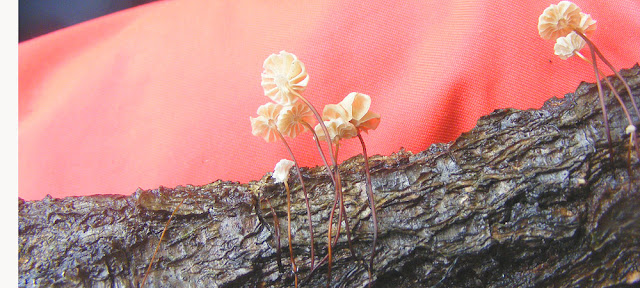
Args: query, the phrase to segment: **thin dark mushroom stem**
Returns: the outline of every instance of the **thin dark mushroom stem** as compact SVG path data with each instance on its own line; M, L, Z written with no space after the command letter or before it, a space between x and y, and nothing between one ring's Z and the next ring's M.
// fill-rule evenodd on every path
M622 99L619 94L615 89L610 81L607 77L604 77L605 81L605 82L611 91L612 93L616 98L621 107L622 108L626 118L627 118L629 125L633 125L633 122L629 113ZM605 74L600 71L600 73Z
M365 169L366 181L366 186L367 194L372 215L373 227L374 232L373 235L373 240L370 260L368 270L370 280L368 284L369 288L371 286L373 263L375 257L376 251L376 247L378 232L378 224L375 203L374 197L372 189L372 185L368 157L365 144L359 129L358 130L358 138L362 146L363 152Z
M283 181L284 185L286 189L287 195L287 210L288 234L289 248L290 256L290 260L292 268L294 275L295 287L297 288L298 286L298 279L297 268L293 251L293 245L291 231L291 204L290 190L287 181Z
M349 225L349 218L347 215L347 211L345 207L344 206L344 194L342 193L342 189L340 189L340 205L342 213L342 217L344 217L344 231L346 232L347 236L347 243L349 246L349 250L354 260L357 259L355 250L353 250L353 245L351 242L351 229ZM340 184L340 187L342 187L342 184Z
M349 225L348 218L344 204L344 196L342 192L342 186L340 182L340 175L336 172L337 177L337 181L339 184L340 188L340 192L341 192L339 196L340 204L340 210L342 217L339 217L338 225L338 231L340 231L341 224L343 219L345 226L345 230L347 238L348 244L349 249L354 259L357 259L355 252L353 249L353 245L352 244L350 227ZM339 232L336 236L336 240L338 238L339 234Z
M334 204L330 214L328 228L328 255L327 286L330 287L331 278L332 258L332 234L333 220L335 213L336 204L339 204L339 191L341 188L338 167L334 164L338 162L337 161L337 157L339 150L339 145L336 145L335 154L332 155L332 162L334 163L333 171L335 179L335 197ZM326 131L325 137L331 141L330 136ZM338 224L338 232L340 228L340 221ZM339 221L341 220L341 213L339 216ZM336 237L336 243L338 238Z
M598 69L594 53L614 72L616 76L623 84L628 94L637 117L640 121L640 111L639 111L628 83L622 77L619 73L602 54L592 41L581 32L576 30L574 30L589 46L592 56L593 61L590 61L583 56L579 52L575 52L579 57L593 65L596 73L596 81L597 85L602 85L598 74L602 72ZM629 125L635 125L626 107L619 94L613 86L609 79L605 75L604 79L610 89L617 99L621 106L625 115L628 119ZM637 141L636 132L634 131L630 136L633 141L632 142L638 156L640 158L640 152ZM603 112L606 112L606 108L603 107ZM610 133L607 134L608 137L610 141ZM608 129L608 122L604 122L606 123ZM602 102L601 100L601 105L604 105ZM598 86L599 90L600 86ZM608 119L604 120L608 121Z
M593 60L592 63L594 70L598 92L599 100L602 110L608 144L610 164L613 165L613 155L612 141L609 124L607 111L606 110L606 106L604 102L604 96L600 79L599 74L599 70L597 66L597 61L594 46L590 41L587 41L588 46L589 44L591 55ZM585 39L587 37L579 32L576 32Z
M605 82L609 88L616 98L622 109L626 118L627 118L629 125L634 125L635 126L633 122L629 112L626 106L621 97L612 84L608 77L604 77ZM636 150L636 154L640 157L640 151L636 142L636 131L633 131L630 136L630 143L634 148ZM576 51L576 55L578 55L582 59L592 65L592 61L589 60L583 56L580 52ZM601 70L599 72L604 75Z
M327 170L327 172L331 179L334 186L335 187L336 182L334 174L331 169L326 159L326 157L320 145L317 134L316 134L314 129L307 123L306 122L302 122L304 126L312 132L314 141L318 150L322 160Z
M356 255L352 247L351 234L345 207L344 206L344 199L342 191L342 186L341 179L337 166L335 172L336 182L339 187L335 190L338 192L336 195L339 201L340 207L338 223L338 232L335 239L338 239L342 221L344 221L345 225L345 230L347 237L348 242L348 246L353 257L356 259ZM339 143L336 143L336 163L337 159L338 151L340 146ZM333 212L336 210L332 210L332 214Z
M326 136L327 134L326 140L329 147L329 151L330 157L333 162L332 165L337 166L336 158L334 157L334 153L330 137L327 135L329 135L328 130L324 124L322 117L320 115L312 104L305 98L294 90L290 88L290 91L305 103L311 110L319 124L323 130Z
M336 245L332 243L332 232L333 220L335 213L336 203L339 203L339 210L337 227L338 231L336 235L335 242L337 243L342 223L344 220L349 250L355 260L357 258L352 243L350 230L343 198L341 180L337 166L334 168L336 188L335 201L330 214L328 232L328 269L327 273L328 277L327 287L329 287L331 280L332 254L332 246ZM339 142L336 144L334 158L335 156L334 163L337 163L337 157L340 147Z
M303 286L305 282L309 281L311 277L318 268L328 260L329 254L327 254L319 261L315 268L310 271L307 277L303 282ZM336 245L339 238L340 232L341 230L339 225L336 233L336 237L333 240L332 246ZM338 205L338 199L335 199L334 202L333 208L335 211L335 209Z
M328 260L329 254L327 254L319 261L315 268L311 269L310 272L305 280L302 284L304 285L305 282L308 281L317 269ZM336 238L334 238L332 246L335 246L337 243L340 233L340 227L338 227ZM334 199L333 209L335 210L336 206L337 208L338 203L337 199Z
M318 112L312 104L305 98L294 90L290 88L290 91L306 104L309 107L319 123L319 124L323 130L328 146L330 157L335 171L333 172L338 173L337 164L337 156L336 158L337 150L335 154L334 153L332 145L332 140L328 131L324 123L322 118ZM329 263L328 276L329 279L327 285L328 287L330 283L331 261L331 255L332 251L331 246L331 229L329 229L328 237L329 239L328 243ZM334 185L336 193L341 193L338 188L338 180L334 178ZM333 217L333 211L332 211L329 224L329 228L331 228ZM323 155L323 153L320 154Z
M604 77L605 81L612 92L618 101L621 106L626 117L629 123L629 125L633 125L635 126L627 109L619 94L614 88L612 84L608 78ZM637 141L636 133L638 132L634 131L630 134L630 143L634 148L635 149L638 156L640 159L640 151L637 144L636 139Z
M331 271L332 251L332 247L331 242L332 238L331 235L333 223L332 224L334 215L333 210L335 210L335 207L337 203L337 201L336 201L332 210L332 213L330 213L329 221L328 234L328 246L327 244L328 252L327 256L328 258L328 267L327 276L328 278L327 283L327 287L329 287L329 285L331 277Z
M315 253L314 242L313 225L311 221L311 212L306 187L303 180L302 176L301 171L293 153L288 144L281 133L276 129L276 131L286 148L289 154L293 161L296 168L297 175L304 193L306 207L307 211L309 231L310 235L311 257L311 267L314 267ZM292 245L292 243L289 244Z
M616 76L623 84L629 96L637 116L640 118L640 112L632 94L631 89L628 84L620 74L615 68L603 55L600 51L590 39L580 31L573 30L586 41L592 51L596 53L600 58L613 72ZM592 57L595 63L595 56L592 55Z

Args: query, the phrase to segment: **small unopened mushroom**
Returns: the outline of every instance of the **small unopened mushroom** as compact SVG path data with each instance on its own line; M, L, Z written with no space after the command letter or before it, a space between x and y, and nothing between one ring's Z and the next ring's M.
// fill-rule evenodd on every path
M281 159L276 165L272 176L275 180L275 183L282 183L287 181L288 179L290 169L296 164L292 161L287 159Z
M631 134L635 132L636 131L636 127L633 125L628 125L625 130L626 135L627 134Z
M295 162L287 159L281 159L276 165L272 177L275 178L275 183L284 183L285 188L287 195L287 211L288 233L289 248L292 270L294 274L295 278L295 287L298 287L298 282L297 267L295 262L295 258L293 250L293 246L291 230L291 195L287 180L288 180L289 171L295 164Z

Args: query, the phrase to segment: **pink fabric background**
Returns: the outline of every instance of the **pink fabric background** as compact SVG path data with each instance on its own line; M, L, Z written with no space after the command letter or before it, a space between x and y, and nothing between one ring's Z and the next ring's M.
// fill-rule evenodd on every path
M372 110L382 115L380 127L364 136L370 154L388 155L403 147L417 153L434 143L451 141L474 126L478 118L498 108L539 108L546 99L574 91L582 80L594 82L592 67L575 57L563 61L553 54L553 42L543 40L537 34L537 18L553 1L433 0L404 3L394 1L221 1L176 0L153 3L86 22L19 44L19 197L29 200L42 199L47 193L55 197L95 194L131 194L139 187L146 189L189 184L202 185L219 179L245 182L257 179L273 169L279 159L289 157L281 143L269 143L252 135L249 119L267 100L260 85L261 64L268 55L284 50L296 54L306 66L311 79L304 95L321 111L326 104L337 103L350 92L361 92L372 96ZM640 1L613 1L585 0L574 2L599 22L592 39L617 69L630 67L640 60ZM289 142L302 166L315 166L321 163L309 132ZM358 140L348 140L341 146L340 161L360 153Z

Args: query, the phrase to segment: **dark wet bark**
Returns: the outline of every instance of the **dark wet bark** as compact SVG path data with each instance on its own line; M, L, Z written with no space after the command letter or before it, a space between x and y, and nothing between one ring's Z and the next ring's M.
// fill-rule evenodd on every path
M613 142L614 160L610 162L595 85L583 83L576 91L562 99L551 99L539 110L498 110L479 120L476 127L449 144L439 144L417 154L402 151L389 156L375 156L370 159L380 227L374 275L375 287L529 287L534 286L581 287L626 285L640 282L640 219L639 164L635 156L628 160L629 141L624 132L627 123L613 97L607 97ZM130 196L94 196L19 202L19 286L102 287L136 287L142 278L165 223L174 207L190 192L194 197L186 201L171 224L147 283L149 287L279 287L292 285L286 233L286 206L284 188L265 176L260 181L243 184L219 181L200 187L163 188L146 191L139 190ZM346 160L340 167L356 255L365 259L369 256L372 231L362 168L362 156ZM328 210L334 198L331 181L321 167L303 170L312 207L318 258L326 254ZM365 260L351 258L344 233L334 251L332 287L362 287L368 280ZM294 250L302 281L309 276L309 241L303 195L296 177L290 177L293 196ZM279 271L272 218L265 202L258 202L258 194L269 198L280 217L283 272ZM640 66L623 72L640 103ZM326 263L316 271L303 287L324 287L326 280ZM612 80L623 97L628 97L618 80Z

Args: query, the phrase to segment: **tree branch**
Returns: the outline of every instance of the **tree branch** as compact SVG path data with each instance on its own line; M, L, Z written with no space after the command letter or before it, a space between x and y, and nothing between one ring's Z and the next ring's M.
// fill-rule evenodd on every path
M582 83L577 90L561 99L552 98L539 110L502 109L480 119L476 127L449 144L436 144L416 155L403 150L391 156L371 156L371 172L380 228L373 277L374 287L442 287L607 286L640 282L640 202L638 160L633 153L629 162L629 138L623 133L627 124L620 107L610 94L605 98L610 117L614 156L611 166L595 84ZM146 287L277 287L292 286L286 233L281 233L283 270L279 270L271 209L258 197L267 197L281 218L286 216L286 203L282 185L276 185L267 174L261 180L243 184L219 181L207 185L139 190L130 196L102 195L33 201L19 200L19 286L138 287L163 228L174 207L191 192L192 198L186 201L171 224ZM359 259L352 259L343 234L334 250L331 284L335 287L363 287L368 281L367 266L373 232L367 200L362 156L356 156L340 165L347 213L351 224L354 248ZM326 263L310 276L309 234L304 200L298 180L291 176L293 246L300 277L306 287L326 286ZM334 198L331 181L321 167L301 170L309 191L317 255L316 264L327 252L327 223ZM640 66L622 72L637 97L640 93ZM628 102L628 96L618 80L610 78L621 96ZM286 231L286 221L280 221L280 231Z

